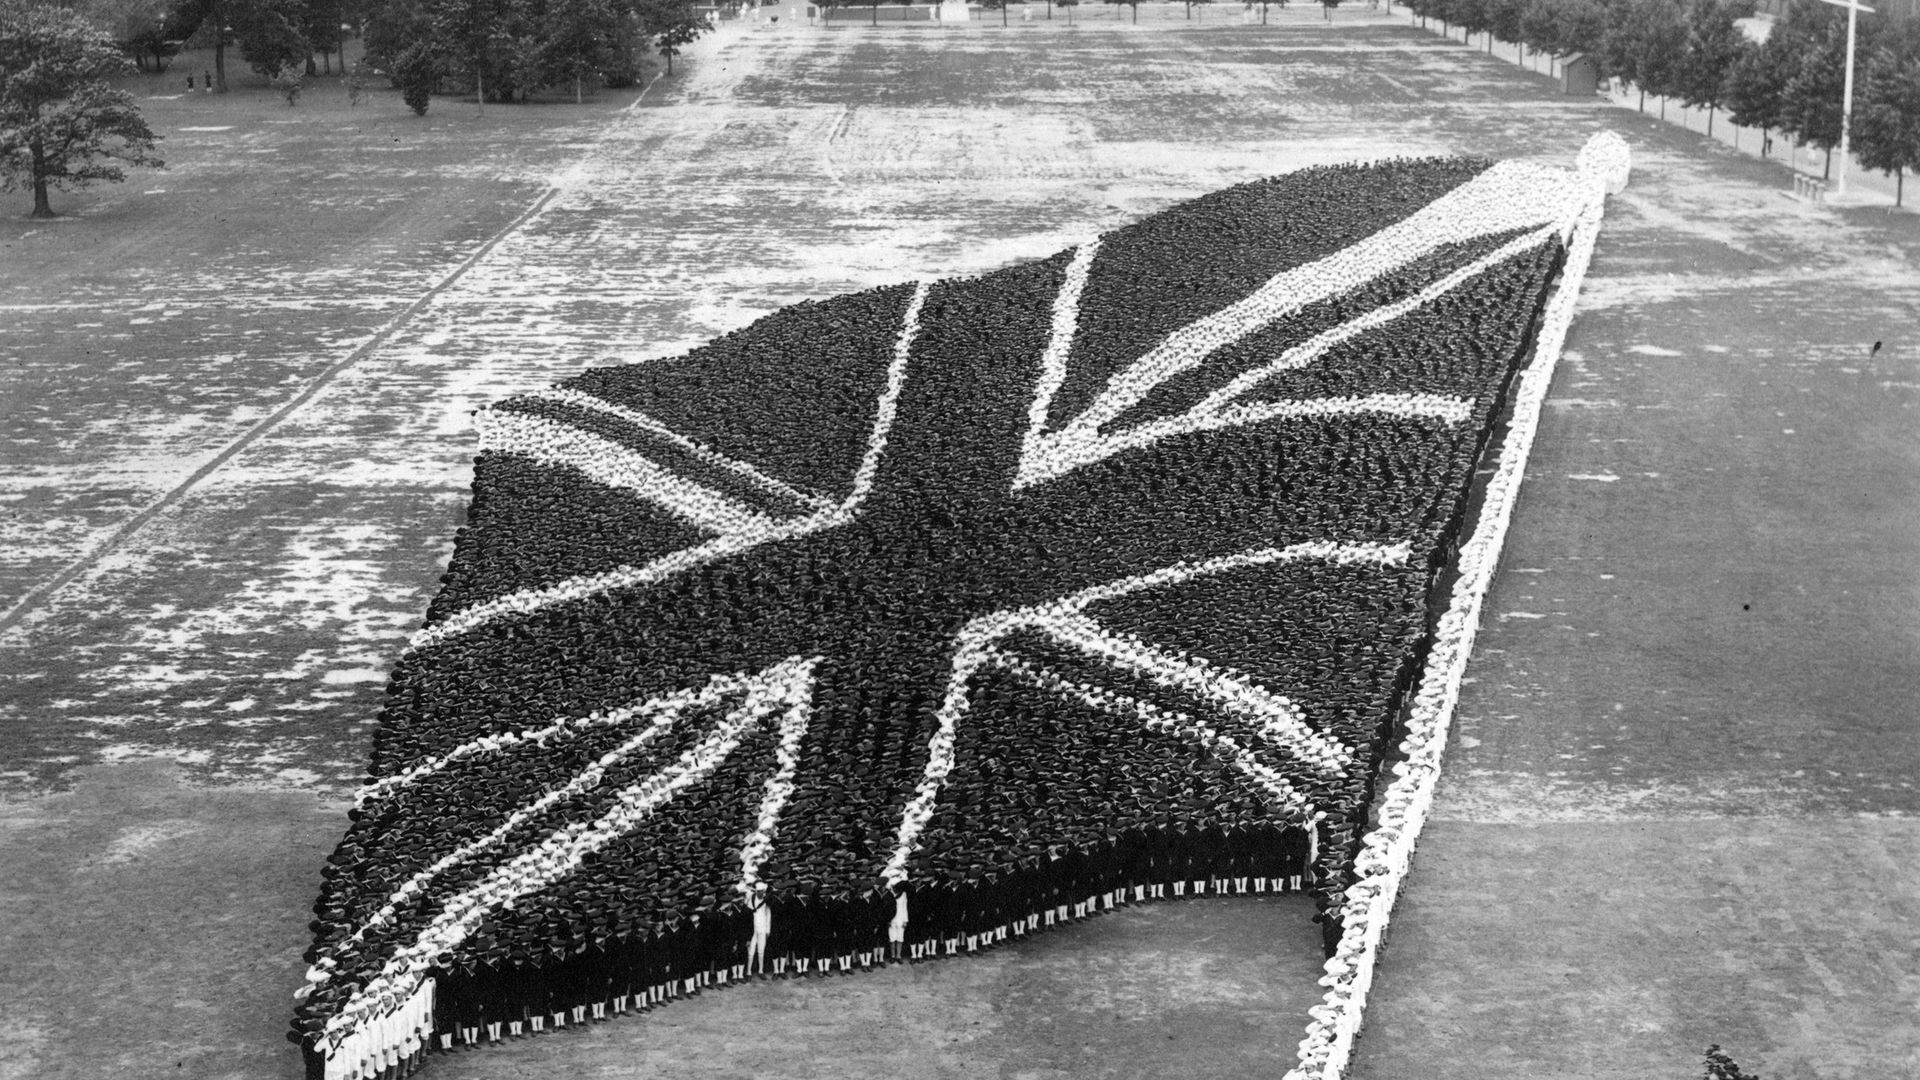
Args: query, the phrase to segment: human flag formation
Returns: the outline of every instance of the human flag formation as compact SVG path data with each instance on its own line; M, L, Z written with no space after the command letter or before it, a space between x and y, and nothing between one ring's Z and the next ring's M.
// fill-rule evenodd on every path
M1439 158L1309 170L1214 192L1037 262L976 277L911 283L786 308L678 358L596 370L481 411L473 499L441 591L391 677L367 783L325 877L294 1029L314 1076L356 1078L411 1072L424 1053L601 1020L729 982L953 956L1128 904L1175 896L1310 891L1341 979L1371 964L1383 851L1413 842L1402 804L1421 795L1383 768L1427 688L1457 678L1465 647L1447 619L1478 612L1462 547L1512 500L1474 477L1491 460L1515 480L1526 442L1489 445L1497 427L1531 433L1524 388L1552 366L1608 193L1626 183L1625 145L1597 135L1574 172L1528 163ZM1360 1005L1351 993L1310 1025L1308 1043L1350 1041ZM1341 1051L1302 1047L1303 1066L1337 1069Z

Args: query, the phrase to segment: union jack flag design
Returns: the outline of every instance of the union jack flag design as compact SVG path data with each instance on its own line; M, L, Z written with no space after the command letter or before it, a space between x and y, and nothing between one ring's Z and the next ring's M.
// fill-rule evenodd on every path
M952 955L1122 904L1183 894L1308 889L1337 937L1342 892L1400 707L1417 674L1478 467L1579 217L1598 197L1576 174L1526 164L1440 159L1311 170L1207 195L1047 259L974 278L912 283L791 307L676 359L598 370L482 411L473 501L442 591L392 676L368 783L326 877L296 1029L317 1075L355 1077L411 1066L422 1049L498 1039L630 1011L730 980Z

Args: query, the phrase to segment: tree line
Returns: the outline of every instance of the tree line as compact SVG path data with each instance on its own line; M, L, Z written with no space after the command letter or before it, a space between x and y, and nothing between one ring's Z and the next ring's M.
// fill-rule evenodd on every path
M124 180L126 166L162 167L154 134L128 92L111 84L134 69L159 70L189 42L199 42L215 52L210 89L227 90L227 53L230 48L295 102L302 76L331 70L336 52L346 73L345 40L356 31L366 36L362 67L389 75L413 110L425 114L432 92L452 86L485 102L523 101L539 90L568 86L579 101L587 86L631 87L638 79L644 50L654 49L668 62L710 26L688 0L66 0L0 0L0 190L31 190L35 217L52 217L49 190Z
M650 50L664 58L671 73L673 59L712 25L688 0L382 0L366 25L365 58L391 75L415 111L423 111L427 93L444 85L457 86L486 102L524 101L534 92L555 88L570 89L578 100L588 86L628 87L638 82L643 54Z
M1485 38L1490 52L1495 38L1563 61L1580 54L1596 62L1601 75L1634 86L1644 110L1646 95L1707 110L1709 134L1718 111L1726 110L1735 124L1762 130L1769 143L1772 133L1826 151L1829 172L1832 150L1840 144L1848 20L1843 9L1813 0L1792 0L1761 44L1750 39L1738 22L1754 15L1754 0L1408 0L1414 15ZM1896 203L1903 201L1905 172L1920 169L1920 20L1897 24L1879 15L1861 15L1859 20L1851 146L1861 165L1896 178Z
M689 0L76 0L58 6L76 10L101 27L142 70L161 70L181 48L196 44L213 49L212 89L226 92L230 50L268 80L281 81L331 72L336 54L344 73L347 38L357 34L365 38L364 63L390 77L419 112L434 89L454 86L493 102L525 101L532 93L555 88L571 89L578 99L587 88L632 86L640 75L642 54L654 49L669 62L708 27Z

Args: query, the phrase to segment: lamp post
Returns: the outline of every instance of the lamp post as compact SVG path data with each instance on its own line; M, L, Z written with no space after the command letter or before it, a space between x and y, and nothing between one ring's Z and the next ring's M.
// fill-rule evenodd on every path
M1848 14L1847 51L1845 68L1840 146L1839 174L1835 187L1835 199L1846 198L1849 161L1851 114L1853 96L1857 26L1857 17L1860 12L1874 13L1874 9L1864 6L1856 0L1821 0L1828 3L1847 8Z

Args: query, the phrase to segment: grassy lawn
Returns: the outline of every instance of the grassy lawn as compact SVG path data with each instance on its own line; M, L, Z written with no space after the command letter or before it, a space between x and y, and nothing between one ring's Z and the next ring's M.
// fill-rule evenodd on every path
M1691 1076L1708 1041L1767 1076L1874 1077L1913 1073L1912 946L1883 936L1919 913L1920 879L1892 857L1917 811L1920 616L1908 570L1920 556L1920 456L1910 435L1920 385L1918 219L1802 206L1780 197L1777 169L1382 17L1296 8L1249 27L1234 8L1143 7L1140 30L1104 4L1064 20L865 30L854 9L832 29L730 27L649 89L505 108L441 98L419 119L383 87L352 108L337 80L316 79L293 109L259 84L226 96L185 93L186 64L133 82L171 168L80 195L55 193L58 222L27 221L28 198L0 210L0 610L28 599L0 628L0 782L0 1006L20 1034L0 1042L0 1076L299 1076L284 1029L320 865L365 758L385 669L426 606L462 515L473 445L468 409L596 365L667 355L794 300L1038 257L1146 211L1229 183L1329 161L1457 151L1567 163L1589 133L1611 126L1634 145L1635 183L1612 207L1497 582L1437 811L1355 1069L1359 1077ZM719 993L639 1019L432 1062L432 1076L1136 1076L1285 1070L1315 991L1312 934L1301 913L1207 902L1130 915L972 962Z
M293 109L249 72L227 96L183 91L185 58L167 74L129 80L170 165L164 172L138 170L127 183L55 196L59 220L29 221L20 199L0 219L4 336L0 336L0 415L6 416L10 470L4 525L9 542L0 561L0 604L10 605L304 386L401 312L522 211L549 183L555 159L576 152L636 91L606 92L587 104L496 107L479 117L472 103L438 99L427 118L416 117L383 87L352 108L340 79L317 78Z

